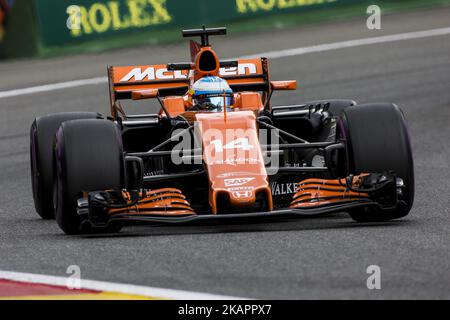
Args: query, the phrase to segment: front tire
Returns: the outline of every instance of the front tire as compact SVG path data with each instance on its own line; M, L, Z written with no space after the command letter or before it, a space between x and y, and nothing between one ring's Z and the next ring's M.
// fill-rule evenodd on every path
M63 123L56 134L56 147L55 154L56 176L55 187L56 219L59 226L66 234L78 234L82 232L80 226L85 217L80 217L77 213L77 202L81 192L112 189L121 190L125 185L124 159L121 134L118 127L112 122L105 120L75 120Z
M54 136L60 125L65 121L80 119L91 119L100 118L101 114L90 112L73 112L69 113L60 113L48 115L36 118L31 125L30 134L30 153L31 177L33 196L36 211L42 219L55 219L52 196L52 191L54 175L53 168L53 156Z
M338 130L342 139L346 140L347 146L348 174L371 173L381 173L389 171L394 171L397 177L402 179L404 184L403 194L398 197L404 205L399 205L396 210L390 211L382 210L377 212L362 210L350 212L351 217L358 222L365 222L386 221L406 216L410 211L414 201L414 171L413 160L409 136L404 115L398 106L388 103L381 103L377 104L365 104L347 108L343 110L339 123Z

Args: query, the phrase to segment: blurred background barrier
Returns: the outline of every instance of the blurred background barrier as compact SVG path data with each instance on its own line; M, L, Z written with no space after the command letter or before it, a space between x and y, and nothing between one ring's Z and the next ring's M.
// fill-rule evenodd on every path
M0 38L0 56L5 57L44 56L65 53L93 51L100 51L105 49L142 44L157 43L181 38L179 30L183 28L198 27L202 25L215 26L233 24L238 31L269 28L305 22L311 22L349 16L366 14L365 8L370 4L384 3L390 7L400 6L410 6L414 4L426 4L448 2L444 0L375 1L370 0L247 0L90 0L16 0L0 0L2 4L0 16L0 24L4 19L5 25L4 36Z
M266 15L281 11L295 11L302 10L305 6L315 7L331 5L341 3L356 2L354 0L226 0L114 0L42 0L34 2L43 44L48 46L65 44L88 40L146 31L156 31L169 27L197 27L201 24L213 25L257 15Z
M5 31L5 24L6 18L10 10L13 0L0 0L0 43L2 42L4 37Z

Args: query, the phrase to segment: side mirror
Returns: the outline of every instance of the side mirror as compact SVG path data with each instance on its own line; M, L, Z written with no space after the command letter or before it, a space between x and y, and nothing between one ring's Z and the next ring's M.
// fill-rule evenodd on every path
M273 90L296 90L297 88L297 81L295 80L288 80L284 81L271 81L271 85Z
M147 89L145 90L140 90L132 91L132 100L141 100L145 99L156 98L158 95L158 89Z

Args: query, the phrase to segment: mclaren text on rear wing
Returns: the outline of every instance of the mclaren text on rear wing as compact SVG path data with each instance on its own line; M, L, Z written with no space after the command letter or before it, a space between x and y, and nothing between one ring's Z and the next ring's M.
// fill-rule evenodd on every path
M183 95L188 91L189 87L194 79L195 70L168 70L168 65L144 65L142 66L125 66L109 67L108 71L112 102L122 99L131 99L132 92L137 90L158 89L161 96L176 95ZM265 91L269 90L267 66L266 59L261 59L239 60L236 67L224 67L219 69L219 76L227 80L232 88L236 91L252 90Z

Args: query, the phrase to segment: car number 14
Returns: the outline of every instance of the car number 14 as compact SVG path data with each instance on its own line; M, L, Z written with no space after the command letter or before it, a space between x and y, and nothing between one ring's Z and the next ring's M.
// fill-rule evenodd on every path
M224 145L223 144L222 140L219 139L210 141L212 145L213 144L215 148L215 151L219 153L224 151L225 150L234 149L238 149L246 151L253 150L254 146L250 144L248 138L238 138Z

